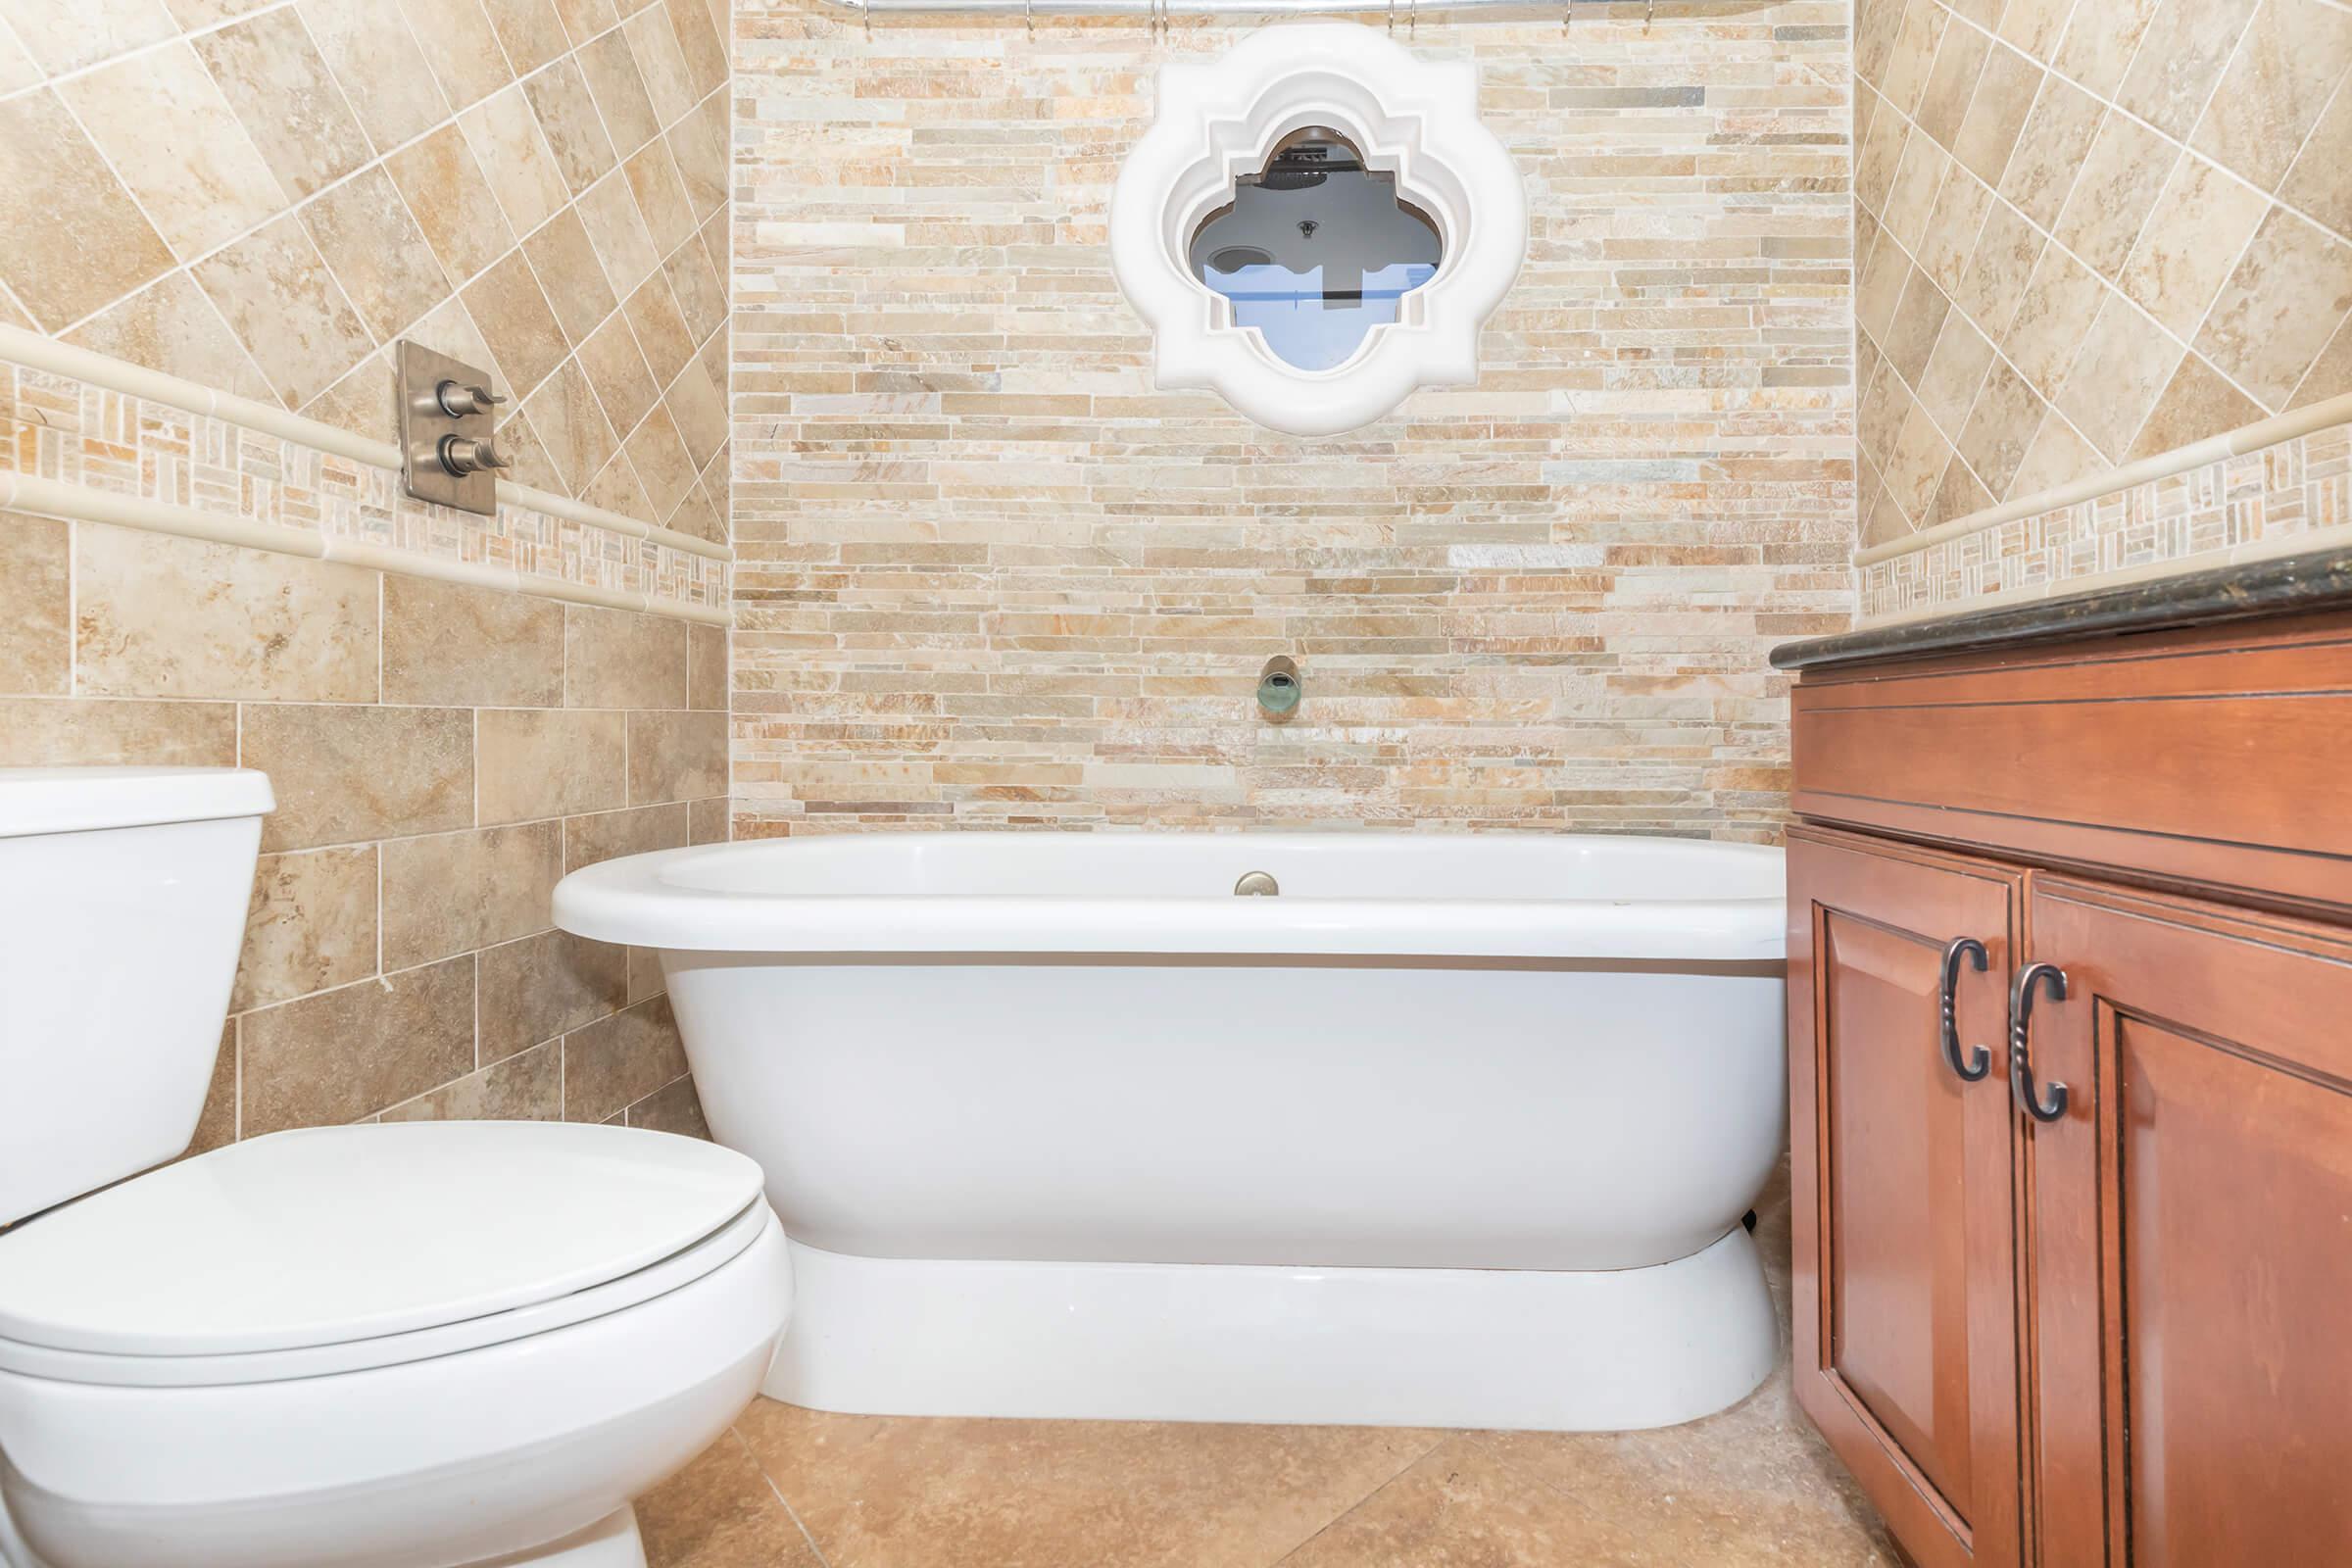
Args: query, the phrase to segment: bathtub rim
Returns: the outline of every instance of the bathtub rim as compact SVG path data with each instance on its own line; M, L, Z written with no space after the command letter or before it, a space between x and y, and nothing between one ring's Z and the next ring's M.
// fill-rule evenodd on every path
M1004 956L1042 955L1298 957L1356 956L1668 960L1741 962L1784 960L1787 943L1785 895L1706 899L1256 898L963 894L821 894L720 890L682 886L663 878L671 866L749 846L739 842L670 849L615 858L567 873L554 890L553 918L558 928L595 940L675 952ZM1724 843L1715 847L1745 857L1783 855L1779 847ZM1555 840L1633 836L1552 835ZM749 841L771 853L777 841Z

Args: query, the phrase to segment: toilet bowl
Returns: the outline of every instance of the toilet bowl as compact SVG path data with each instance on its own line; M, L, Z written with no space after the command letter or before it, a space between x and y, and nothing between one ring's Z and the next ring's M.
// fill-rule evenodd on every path
M614 1127L521 1123L412 1123L282 1133L233 1146L123 1184L0 1239L0 1498L39 1568L389 1568L481 1562L637 1565L629 1499L693 1458L749 1403L773 1352L790 1296L784 1242L751 1160L699 1141ZM603 1522L610 1528L586 1544L555 1546Z
M753 1161L719 1146L641 1129L556 1123L418 1122L276 1132L119 1181L186 1144L212 1065L192 1043L217 1040L268 786L255 775L217 770L103 770L82 789L70 770L0 770L0 1563L9 1568L643 1568L631 1501L713 1442L755 1395L785 1326L792 1297L785 1243ZM37 1085L40 1112L8 1089Z

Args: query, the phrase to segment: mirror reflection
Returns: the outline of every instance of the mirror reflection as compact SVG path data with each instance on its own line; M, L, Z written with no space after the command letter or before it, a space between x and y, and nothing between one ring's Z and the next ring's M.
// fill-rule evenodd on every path
M1393 173L1367 170L1357 149L1335 130L1311 126L1285 139L1261 172L1236 179L1234 200L1204 220L1192 237L1188 258L1194 275L1231 303L1235 325L1259 328L1275 355L1301 369L1326 370L1347 362L1375 326L1396 321L1402 297L1434 276L1442 258L1442 240L1432 220L1397 196Z

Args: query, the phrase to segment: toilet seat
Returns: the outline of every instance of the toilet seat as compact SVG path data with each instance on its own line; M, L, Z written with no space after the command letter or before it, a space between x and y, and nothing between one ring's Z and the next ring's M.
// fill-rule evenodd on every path
M550 1332L644 1302L710 1273L748 1249L770 1223L756 1163L715 1144L602 1125L455 1121L309 1129L249 1140L124 1183L0 1238L0 1370L74 1383L153 1388L257 1383L399 1365Z

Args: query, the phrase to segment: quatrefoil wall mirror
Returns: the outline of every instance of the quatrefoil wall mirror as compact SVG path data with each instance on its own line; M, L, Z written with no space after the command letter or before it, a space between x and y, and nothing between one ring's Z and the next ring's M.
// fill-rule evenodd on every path
M1154 332L1155 383L1163 389L1211 388L1257 423L1298 435L1335 434L1381 418L1419 387L1474 383L1479 330L1521 269L1527 217L1519 173L1506 151L1476 118L1476 71L1465 63L1419 61L1379 32L1350 24L1278 26L1259 32L1213 64L1169 65L1159 73L1156 121L1131 154L1114 191L1110 225L1113 267L1121 287Z

